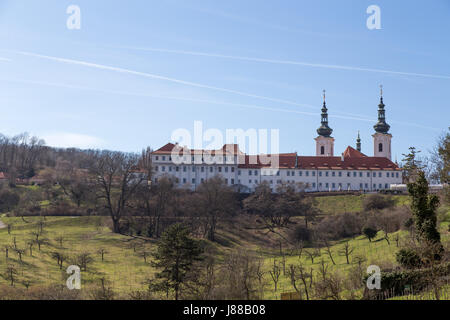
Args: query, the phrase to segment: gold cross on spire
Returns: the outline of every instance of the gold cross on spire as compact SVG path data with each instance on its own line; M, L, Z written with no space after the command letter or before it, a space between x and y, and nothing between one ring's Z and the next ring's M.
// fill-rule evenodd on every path
M383 85L380 85L380 96L383 97Z
M323 93L323 99L325 103L326 97L326 91L324 88Z

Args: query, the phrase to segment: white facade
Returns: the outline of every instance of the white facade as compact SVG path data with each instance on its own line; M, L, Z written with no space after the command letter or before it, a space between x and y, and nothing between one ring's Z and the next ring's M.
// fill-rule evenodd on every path
M235 156L232 163L223 163L207 164L201 161L179 164L173 164L170 155L154 154L152 159L154 168L153 182L156 183L163 177L171 178L177 186L190 188L194 190L203 182L215 176L221 176L227 185L236 187L242 192L253 192L257 186L265 180L274 191L281 183L300 184L307 192L361 190L366 191L375 191L385 189L389 189L391 184L398 184L402 182L401 170L394 165L390 168L356 169L306 168L295 167L289 168L278 168L260 167L250 168L245 164L239 164L239 157ZM342 157L340 161L344 163L351 160ZM319 157L326 161L326 157ZM366 157L370 160L375 158ZM335 161L337 157L333 157Z
M331 137L317 136L319 137L315 138L316 144L316 156L334 156L334 143L335 139Z
M374 140L374 156L377 157L385 157L391 160L391 143L392 135L388 133L387 134L381 133L376 133L372 135Z

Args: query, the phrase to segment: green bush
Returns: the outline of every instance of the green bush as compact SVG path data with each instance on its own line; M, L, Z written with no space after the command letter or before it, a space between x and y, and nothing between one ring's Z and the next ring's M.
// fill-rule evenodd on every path
M396 261L403 267L409 269L420 267L421 263L421 259L420 257L414 250L410 249L400 249L396 254Z

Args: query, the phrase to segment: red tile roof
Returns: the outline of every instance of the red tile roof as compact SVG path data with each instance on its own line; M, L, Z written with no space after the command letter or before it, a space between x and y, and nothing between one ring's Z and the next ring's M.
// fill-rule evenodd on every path
M398 171L402 170L397 165L387 158L383 157L370 157L349 146L344 150L343 157L313 156L299 156L295 153L284 153L276 155L270 155L271 157L278 156L279 161L278 164L279 168L317 169L340 170L394 170ZM255 156L246 155L240 151L237 144L224 145L220 150L189 150L193 154L197 154L208 153L212 155L219 154L227 154L240 155L238 158L239 164L239 168L259 168L270 167L273 165L263 158L263 155ZM157 154L170 154L176 144L169 143L152 153Z
M363 157L367 157L366 155L355 149L350 146L348 146L344 152L344 154L343 152L344 157L356 158Z

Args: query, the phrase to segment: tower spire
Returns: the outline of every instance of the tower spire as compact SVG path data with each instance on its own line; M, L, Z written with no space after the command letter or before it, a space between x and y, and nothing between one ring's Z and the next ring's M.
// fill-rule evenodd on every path
M356 146L358 151L361 152L361 144L360 131L358 131L357 141Z
M318 134L321 136L326 137L330 137L333 131L328 125L328 110L326 104L326 92L327 91L323 90L323 106L321 110L322 111L321 116L321 125L317 130Z
M374 127L374 128L377 133L383 133L385 134L389 132L390 126L386 123L385 114L385 106L383 100L383 87L384 86L380 85L380 103L378 106L378 121Z

